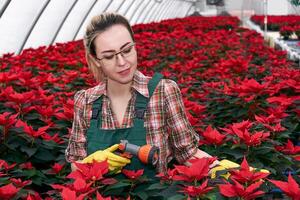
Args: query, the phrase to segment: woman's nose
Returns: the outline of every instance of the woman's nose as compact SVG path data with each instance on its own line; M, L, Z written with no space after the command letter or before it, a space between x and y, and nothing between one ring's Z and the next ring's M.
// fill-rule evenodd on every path
M126 61L122 55L121 54L117 54L116 57L117 66L118 65L122 66L123 65L127 62Z

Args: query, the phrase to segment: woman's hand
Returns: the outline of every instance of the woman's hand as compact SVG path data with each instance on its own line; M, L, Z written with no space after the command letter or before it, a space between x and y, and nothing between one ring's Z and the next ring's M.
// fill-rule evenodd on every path
M122 168L126 165L130 163L131 161L127 158L120 156L114 153L113 152L117 150L119 148L119 144L116 144L104 150L99 150L91 154L82 160L81 163L92 163L94 160L99 162L102 161L107 160L107 161L109 165L109 169L112 171L118 170Z

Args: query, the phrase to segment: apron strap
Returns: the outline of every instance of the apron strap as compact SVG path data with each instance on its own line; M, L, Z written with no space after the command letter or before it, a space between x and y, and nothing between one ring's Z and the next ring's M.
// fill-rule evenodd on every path
M146 111L148 103L155 90L156 87L160 81L163 77L163 75L159 73L156 72L150 81L149 80L148 86L149 98L147 98L139 93L137 93L137 95L135 105L135 111L134 116L135 114L135 119L143 120L144 119L144 115ZM102 106L102 96L95 101L94 102L92 106L92 110L91 125L92 123L98 127L102 124L102 117L99 117L100 114L101 116Z
M149 98L147 98L139 93L137 93L137 95L135 105L135 111L134 116L135 114L135 119L139 119L142 120L144 119L144 115L146 111L149 101L155 90L155 89L160 81L163 77L163 75L159 73L156 72L148 83L148 86Z
M102 117L99 115L101 115L102 107L102 96L95 100L92 106L92 115L90 123L90 126L92 126L92 125L98 128L102 125Z
M156 87L160 81L163 77L163 75L159 73L155 72L154 76L152 78L149 82L148 84L149 98L150 99L153 94L153 91L154 93Z

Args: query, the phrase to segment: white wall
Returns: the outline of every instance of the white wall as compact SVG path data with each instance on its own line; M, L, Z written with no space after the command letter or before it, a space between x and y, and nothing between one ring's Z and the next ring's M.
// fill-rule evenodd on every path
M193 4L197 0L10 0L0 0L0 11L4 11L0 19L0 56L5 53L14 53L18 54L25 48L35 48L44 45L49 45L58 42L65 42L80 39L83 37L86 25L92 16L107 11L114 11L124 15L129 20L132 25L138 23L146 23L166 19L180 17L185 17Z

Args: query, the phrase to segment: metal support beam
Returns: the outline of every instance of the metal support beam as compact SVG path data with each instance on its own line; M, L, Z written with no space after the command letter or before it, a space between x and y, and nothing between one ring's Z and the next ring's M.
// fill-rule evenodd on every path
M123 1L116 10L116 12L118 12L125 2L125 0L123 0Z
M94 0L94 1L90 8L87 12L85 16L82 20L78 27L78 28L75 34L74 35L73 40L75 40L83 24L91 11L94 7L97 2L97 0Z
M153 1L153 3L147 14L145 15L142 21L142 22L147 23L149 20L149 18L154 11L158 4L156 1Z
M60 24L55 34L54 35L52 40L51 40L50 44L53 44L57 37L57 36L59 33L61 29L67 18L70 14L74 7L78 1L79 0L75 0L70 8L66 14L64 18Z
M127 9L123 15L126 16L126 15L130 9L133 5L135 1L133 0L130 5Z
M142 13L140 17L136 22L137 23L144 23L144 21L145 17L146 17L153 7L155 3L154 2L153 0L149 0L149 3L145 8Z
M133 12L129 18L128 16L129 21L131 22L132 19L135 14L141 5L142 5L143 1L144 0L140 0L139 4L136 6Z
M162 2L160 2L160 7L153 12L150 18L153 19L154 22L158 14L167 2L167 0L166 0Z
M189 8L185 14L184 17L187 16L193 6L192 3Z
M16 52L16 54L20 54L24 47L28 39L34 28L40 17L45 10L48 5L50 2L50 0L47 0L45 4L43 6L39 13L35 18L32 24L31 25L31 26L23 41L21 46L20 47Z
M159 21L164 18L162 17L165 16L166 18L170 18L170 15L169 14L172 7L174 7L174 3L176 3L176 1L169 0L171 1L168 2L168 6L167 4L166 7L160 14L156 20Z
M139 18L140 20L142 13L143 15L143 11L145 11L147 7L148 7L151 2L151 0L147 0L149 1L143 5L145 6L141 7L141 9L139 9L139 12L137 12L138 15L134 21L132 21L132 24L136 24L136 21L137 23ZM136 16L133 16L133 20L134 18Z
M162 15L166 14L166 13L174 1L170 0L171 1L167 2L161 10L159 14L158 12L157 18L156 16L155 21L160 21L160 20L162 16Z
M151 19L154 19L152 17L154 12L155 14L157 7L158 7L162 4L160 3L158 3L156 2L154 7L153 7L151 11L147 17L145 21L145 22L154 21Z
M1 7L0 14L0 18L1 18L6 9L9 5L11 1L12 0L7 0L2 8Z

